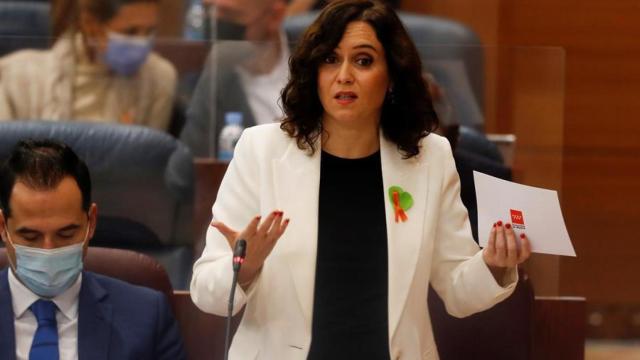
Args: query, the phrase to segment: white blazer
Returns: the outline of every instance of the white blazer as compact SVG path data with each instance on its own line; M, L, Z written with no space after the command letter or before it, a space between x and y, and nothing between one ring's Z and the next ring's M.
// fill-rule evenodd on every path
M240 232L258 214L265 216L275 209L281 209L291 220L288 228L266 260L261 272L246 293L238 286L235 296L235 311L246 308L230 350L230 359L306 359L311 342L311 337L316 260L320 169L320 148L312 156L297 147L295 140L290 138L275 123L246 129L237 144L234 157L221 184L213 209L213 217ZM438 359L427 304L429 282L442 298L450 315L462 317L487 309L511 295L517 281L517 270L513 269L508 272L501 286L495 281L471 235L467 212L460 199L460 185L449 143L439 135L431 134L423 139L420 156L404 160L394 144L380 136L381 161L385 200L389 187L397 185L412 194L415 204L407 211L408 221L395 223L392 203L385 201L388 248L388 307L390 355L392 359ZM204 311L222 316L226 315L232 276L232 251L225 238L215 228L209 228L203 256L194 263L191 291L193 302Z

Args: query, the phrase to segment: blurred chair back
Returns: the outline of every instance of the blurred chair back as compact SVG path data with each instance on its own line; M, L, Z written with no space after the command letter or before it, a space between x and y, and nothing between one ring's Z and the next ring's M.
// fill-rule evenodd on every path
M159 291L165 294L173 306L173 290L167 274L165 270L157 261L150 257L143 254L128 250L108 248L93 247L89 247L84 262L84 270L93 272L125 281L131 284L151 288ZM6 249L0 247L0 269L6 268L8 264Z
M430 286L428 302L434 335L440 358L443 360L458 359L526 360L531 358L533 332L534 296L532 286L524 271L520 271L520 279L514 292L509 298L487 310L464 318L456 318L448 314L441 299Z
M484 50L478 36L470 27L455 21L439 17L410 13L399 11L398 15L418 49L423 63L424 70L432 74L440 86L444 88L455 113L456 120L461 124L478 129L482 129L484 122L482 110L484 102ZM295 42L299 41L303 33L315 19L320 12L311 12L306 14L290 17L286 19L284 27L290 41Z
M224 359L226 323L226 318L201 311L193 302L188 291L174 291L174 299L176 306L176 319L179 325L184 342L186 351L189 359L198 360L219 360ZM234 335L240 323L244 310L242 310L232 318L231 325L231 336Z
M46 1L0 1L0 57L14 51L25 48L36 48L40 49L47 48L50 42L50 4Z
M206 233L209 227L209 224L212 219L212 205L215 201L219 188L228 166L228 162L220 161L214 159L204 158L195 158L194 163L196 176L194 214L194 230L195 234L194 238L193 251L194 259L199 258L203 251L206 243Z
M185 288L191 266L191 240L193 188L193 167L191 155L187 147L173 137L153 129L137 126L113 124L46 121L13 121L0 123L0 160L4 160L19 140L29 138L49 138L67 143L88 164L92 179L93 199L98 205L100 217L95 242L103 246L120 246L139 250L150 249L155 257L159 259L168 270L177 288ZM174 246L173 253L166 253L167 246Z
M189 238L180 237L190 225L186 219L180 219L180 208L192 202L193 180L192 158L187 148L177 140L161 132L144 127L125 125L72 122L34 121L13 121L0 124L0 160L4 160L19 140L29 138L38 139L47 138L61 141L71 146L81 159L87 163L91 174L94 201L98 204L101 215L125 217L143 224L153 231L164 244L182 243L189 242Z

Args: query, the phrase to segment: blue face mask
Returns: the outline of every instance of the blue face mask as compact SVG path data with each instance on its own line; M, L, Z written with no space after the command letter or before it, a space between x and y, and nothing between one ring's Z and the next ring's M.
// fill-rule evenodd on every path
M7 236L15 251L16 263L14 267L16 274L20 281L34 293L42 297L52 298L62 293L70 287L76 280L83 267L82 259L83 253L83 246L87 239L89 227L83 242L76 244L54 249L42 249L19 245L12 243L8 230Z
M108 35L108 42L106 51L103 58L106 64L112 71L118 75L128 77L133 76L145 62L151 50L151 44L152 42L150 37L146 37L128 36L111 32Z

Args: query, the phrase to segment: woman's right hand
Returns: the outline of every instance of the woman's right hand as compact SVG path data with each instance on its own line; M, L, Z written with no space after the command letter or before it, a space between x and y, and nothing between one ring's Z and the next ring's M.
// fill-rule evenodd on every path
M289 219L283 219L284 212L280 211L272 211L261 224L261 216L255 216L243 231L239 232L218 221L213 220L210 224L223 234L227 240L232 250L237 240L242 239L246 240L247 244L245 260L238 276L238 282L245 290L255 278L260 271L264 262L274 247L277 241L282 235L286 229L289 223Z

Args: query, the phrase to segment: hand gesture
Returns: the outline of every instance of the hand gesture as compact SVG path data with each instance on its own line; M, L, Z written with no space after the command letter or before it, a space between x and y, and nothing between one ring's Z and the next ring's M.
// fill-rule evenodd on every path
M517 244L516 237L514 231L509 223L504 225L499 221L493 225L490 233L487 247L483 251L483 259L496 278L499 279L498 274L503 272L507 268L512 268L528 259L531 253L531 248L528 239L523 232L520 236L520 245Z
M264 262L274 247L277 241L282 235L286 229L289 223L289 219L283 219L284 212L280 211L272 211L262 223L260 223L261 217L257 216L252 219L244 230L240 232L230 228L224 223L217 221L212 221L211 225L223 234L227 240L231 248L233 249L237 240L242 239L246 240L247 244L245 260L238 276L238 281L242 288L246 288L253 280L259 272Z

